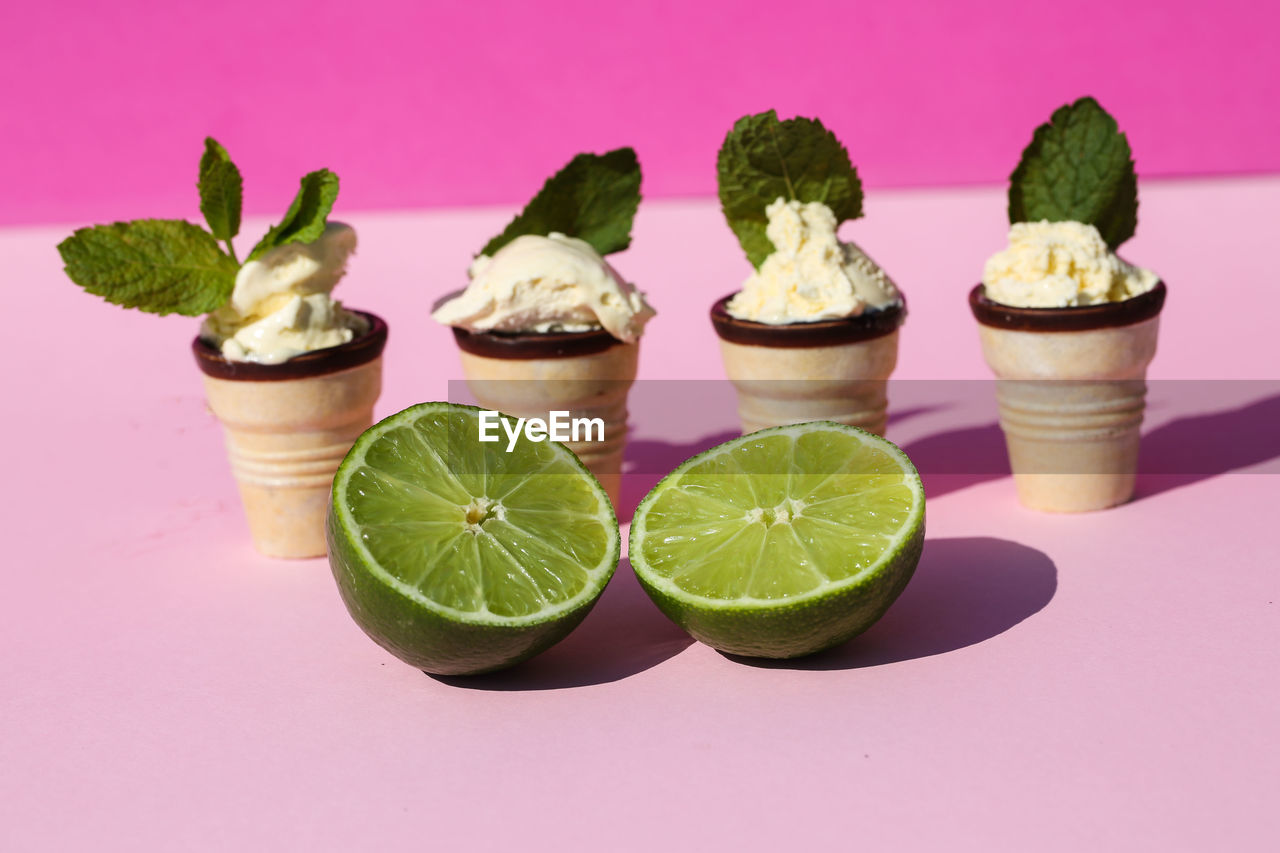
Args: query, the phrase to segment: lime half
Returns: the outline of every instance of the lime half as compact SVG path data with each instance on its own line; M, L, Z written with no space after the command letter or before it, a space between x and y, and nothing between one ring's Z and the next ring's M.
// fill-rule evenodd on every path
M630 559L639 581L661 610L697 639L721 651L757 657L792 658L828 648L861 633L879 619L909 582L923 548L925 499L921 479L907 456L892 443L860 429L829 422L814 422L766 429L726 442L684 462L654 488L639 505L631 525Z
M479 442L479 409L445 403L423 403L386 418L361 434L336 473L327 524L330 564L344 602L357 624L375 641L407 663L434 674L469 674L501 669L531 657L561 640L584 618L614 573L621 548L617 521L605 491L571 451L559 443L520 439L509 453L506 441Z

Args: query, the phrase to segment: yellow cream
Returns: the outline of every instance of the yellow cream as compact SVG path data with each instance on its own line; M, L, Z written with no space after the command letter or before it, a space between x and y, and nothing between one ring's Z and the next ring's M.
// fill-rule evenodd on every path
M224 356L230 360L277 364L305 352L346 343L368 328L365 319L344 309L329 294L345 272L346 263L356 246L355 230L341 223L329 223L321 236L312 243L290 243L265 252L259 259L248 261L239 269L230 301L209 315L202 326L201 337L219 347Z
M775 249L726 306L727 312L736 318L775 325L857 316L869 309L879 309L902 303L898 289L880 267L854 243L840 243L836 235L837 222L831 209L820 202L803 203L779 198L765 209L769 220L766 232Z
M623 342L634 342L641 335L645 323L655 314L640 292L627 282L585 241L554 232L546 236L524 235L516 238L490 256L478 256L469 269L470 283L461 294L438 307L432 316L439 323L480 331L532 332L605 330Z
M1068 307L1123 301L1151 290L1159 279L1153 272L1129 264L1111 252L1095 226L1072 221L1014 222L1009 233L1009 246L991 257L985 264L982 280L986 296L995 302L1018 307Z

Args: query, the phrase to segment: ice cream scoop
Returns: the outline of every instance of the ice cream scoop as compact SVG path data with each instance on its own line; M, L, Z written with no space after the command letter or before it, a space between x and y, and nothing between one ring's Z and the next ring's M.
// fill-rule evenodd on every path
M230 300L207 317L201 328L200 337L215 347L228 359L276 365L302 353L347 343L368 329L364 318L345 309L329 295L345 272L346 264L356 245L355 231L348 225L329 222L321 236L311 243L288 243L265 252L261 258L247 261L239 270Z
M602 328L624 343L636 342L645 324L655 313L637 290L624 280L589 243L554 231L548 235L525 235L515 238L491 256L478 256L470 267L470 283L462 293L439 306L431 316L439 323L475 331L520 332L581 332Z
M768 223L766 233L775 248L726 306L729 315L738 319L777 325L857 316L870 309L882 309L902 302L896 285L863 250L854 244L839 242L836 233L837 223L833 210L819 202L805 203L778 198L766 208Z
M1125 300L1152 290L1159 279L1153 272L1127 263L1112 252L1095 226L1073 221L1013 222L1008 237L1009 246L989 258L985 265L982 281L986 298L1004 305L1029 308L1055 308L1092 305Z

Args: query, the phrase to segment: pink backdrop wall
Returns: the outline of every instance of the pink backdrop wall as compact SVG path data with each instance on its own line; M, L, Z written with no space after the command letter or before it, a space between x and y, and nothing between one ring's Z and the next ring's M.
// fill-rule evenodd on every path
M976 4L902 0L894 2L467 2L232 0L190 6L145 0L73 2L10 4L0 21L0 223L98 220L146 215L192 215L195 165L203 135L211 132L228 147L246 174L249 213L282 212L302 171L325 165L341 173L346 208L390 208L520 202L575 151L633 144L641 154L648 197L712 193L715 150L734 117L773 106L785 115L819 115L845 139L869 186L1002 182L1032 130L1056 105L1090 92L1122 120L1144 176L1280 171L1280 61L1271 43L1280 21L1275 5L1248 0L1137 2L1090 0L1049 4L1002 0Z

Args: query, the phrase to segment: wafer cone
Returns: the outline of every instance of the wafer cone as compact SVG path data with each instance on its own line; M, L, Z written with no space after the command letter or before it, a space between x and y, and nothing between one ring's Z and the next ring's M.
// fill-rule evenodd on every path
M207 405L223 426L228 458L239 489L254 545L265 556L288 558L306 558L326 555L325 522L335 471L357 437L372 424L373 407L381 391L382 352L387 336L386 323L371 313L357 312L367 320L368 331L346 344L309 352L277 365L230 361L198 337L191 346L203 374Z
M1134 493L1141 424L1145 408L1146 370L1155 353L1159 318L1155 316L1129 325L1070 331L1014 330L979 324L983 355L999 380L997 390L999 415L1020 500L1027 506L1044 511L1075 512L1103 509L1126 502Z
M738 408L743 434L774 426L818 420L828 420L859 427L879 435L884 435L887 419L887 381L896 364L898 335L896 330L889 334L868 340L827 346L787 348L735 343L721 338L720 347L726 373L738 394Z
M599 417L604 423L603 441L565 441L567 445L599 480L616 507L619 503L622 460L626 442L627 416L627 395L636 376L639 344L616 342L599 352L531 358L504 358L460 350L462 365L468 385L480 406L515 417L547 419L552 411L566 411L570 419Z
M372 410L381 390L381 357L364 365L320 376L278 381L226 380L204 375L207 403L224 428L227 451L256 548L266 556L290 558L316 557L325 555L324 521L335 471L357 437L372 424Z

